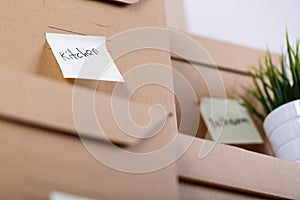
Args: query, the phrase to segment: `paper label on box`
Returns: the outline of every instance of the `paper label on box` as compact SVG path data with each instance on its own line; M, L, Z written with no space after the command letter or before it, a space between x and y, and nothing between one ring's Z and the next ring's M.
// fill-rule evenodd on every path
M76 78L80 79L101 80L109 81L124 82L124 80L113 60L108 51L106 45L106 37L92 36L73 35L67 34L62 34L46 33L46 39L60 67L63 74L64 78Z
M234 144L256 144L263 143L261 136L257 129L248 112L237 100L229 99L207 98L203 98L201 101L200 110L201 114L206 125L209 133L214 141L221 143Z

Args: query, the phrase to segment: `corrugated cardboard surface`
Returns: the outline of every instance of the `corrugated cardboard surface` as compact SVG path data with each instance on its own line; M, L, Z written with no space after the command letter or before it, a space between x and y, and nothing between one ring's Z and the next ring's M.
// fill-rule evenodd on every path
M300 195L296 185L298 185L300 179L297 174L300 169L298 164L271 157L234 147L225 145L217 144L208 155L203 159L199 159L199 154L201 147L205 146L212 147L213 143L202 139L196 139L188 151L177 162L179 171L180 183L180 195L181 199L197 199L201 198L206 199L299 199ZM251 84L251 78L245 74L249 65L256 64L258 59L263 57L264 52L212 40L196 36L190 36L205 47L211 57L192 57L188 62L173 54L172 61L172 66L189 80L198 98L210 96L204 81L205 78L213 81L218 74L223 80L227 97L235 97L244 93L243 87ZM261 122L257 121L256 122L265 140L264 145L244 145L240 147L268 155L273 155L272 151L264 133L261 128ZM219 85L209 85L210 89L214 89L212 97L225 97L223 92ZM206 129L200 119L198 134L199 137L205 137ZM189 62L196 66L201 73L200 77ZM196 101L192 105L194 110L200 109ZM274 59L278 59L277 55L273 54ZM217 73L216 65L220 68ZM182 139L189 137L185 134ZM180 112L177 112L179 121ZM176 91L181 88L175 88ZM212 60L217 64L213 64Z
M3 53L0 54L0 67L20 70L24 74L16 77L14 72L5 72L1 70L2 78L2 90L8 94L3 100L1 118L1 156L3 160L1 175L1 196L6 199L47 199L48 194L54 190L102 199L177 199L177 183L173 165L153 173L138 175L120 173L110 169L95 160L84 148L78 138L60 133L67 132L76 133L72 122L71 97L72 83L62 79L58 68L50 68L56 64L50 51L45 42L45 32L50 32L110 36L132 28L147 26L165 26L165 21L163 1L159 0L143 0L131 5L117 4L112 4L108 1L82 1L76 0L56 1L36 1L30 0L21 2L15 1L0 1L0 17L1 41ZM255 194L266 197L291 198L299 198L298 188L299 182L295 174L299 173L299 165L223 145L217 145L213 152L205 159L200 162L197 158L199 147L204 140L197 140L185 155L178 161L180 178L187 182L200 183L212 187L221 187L249 194ZM152 62L170 65L169 53L153 50L143 50L130 53L116 61L117 65L123 74L138 65ZM175 113L174 95L157 86L147 86L141 90L132 99L150 105L157 103L164 105L167 112ZM170 140L176 132L176 120L173 116L161 134L147 141L142 141L137 145L131 146L131 151L146 152L156 149ZM112 125L110 118L105 118L112 138L117 142L135 145L137 141L126 137L121 139L117 128ZM217 64L228 66L242 66L232 63L240 50L232 51L226 50L232 54L225 54L221 50L221 56ZM98 91L110 94L115 86L113 83L101 82ZM220 48L209 40L203 40L218 56ZM108 102L110 97L99 93L98 98L103 99ZM172 82L172 74L164 74L165 79ZM148 107L140 106L140 111L148 111ZM36 102L31 96L36 90ZM239 61L247 62L243 56ZM19 123L23 120L31 123ZM19 80L14 82L13 77ZM241 70L234 68L235 72ZM10 84L13 89L9 91ZM21 103L23 94L25 98ZM208 194L210 189L205 190ZM254 53L253 58L258 54Z
M50 49L46 44L45 33L50 32L91 35L96 35L110 37L121 33L130 29L146 27L165 27L166 23L164 5L164 1L160 0L142 1L129 5L119 4L104 0L96 1L67 0L65 1L36 1L30 0L25 2L13 1L0 1L1 5L0 10L0 25L1 33L0 42L3 46L3 53L0 54L0 67L3 68L15 69L41 77L45 79L50 78L58 82L62 85L72 85L72 81L63 79L60 71ZM162 105L167 113L175 113L174 95L164 88L153 84L140 88L130 97L133 101L141 102L149 106L142 110L148 115L147 111L154 104L158 104ZM148 50L150 49L131 52L117 59L116 63L122 74L124 74L137 66L152 63L165 64L170 66L170 53L157 50ZM157 146L161 146L167 143L174 135L176 131L176 121L174 117L170 123L164 134L158 136ZM97 90L111 95L113 91L116 83L100 81ZM112 42L112 51L112 55L116 51L123 48L122 44ZM166 82L172 83L172 73L160 74ZM61 98L68 99L66 103L72 104L67 94L62 94ZM168 45L168 38L157 38L165 41ZM45 91L46 96L47 87L39 89ZM52 109L52 105L48 105L49 112ZM127 80L127 84L136 80ZM71 115L70 110L68 110L68 115Z
M182 182L179 187L180 195L180 199L184 200L186 199L190 200L205 199L227 200L257 200L268 199L270 198L265 198L252 195L245 194L240 192L217 188L211 187L206 186L198 184L197 185L189 183L186 183Z
M165 2L166 6L166 10L167 26L170 28L175 28L181 30L186 30L187 26L186 17L185 18L184 1L182 0L166 0Z
M215 40L207 38L200 36L194 35L181 31L181 32L190 36L194 40L202 46L207 52L210 58L208 58L205 54L204 57L199 57L197 53L193 54L191 53L189 58L185 58L192 62L202 64L206 64L211 65L213 60L214 65L212 67L218 66L218 67L227 69L227 70L244 73L247 72L250 66L258 64L258 60L264 58L265 52L251 48L241 46L225 42ZM274 64L279 64L279 59L278 54L272 53L271 54ZM171 55L176 59L182 59L176 55Z
M73 87L70 85L64 85L58 82L47 79L37 76L22 73L14 70L0 69L0 90L2 93L0 100L0 116L24 123L73 135L77 135L78 130L82 136L95 139L103 140L104 139L99 133L97 128L88 126L82 127L75 126ZM139 139L128 135L121 129L127 127L119 127L114 116L115 113L112 109L112 101L109 95L98 92L95 96L95 113L102 129L110 140L116 143L124 145L129 145L136 143ZM133 118L135 123L143 125L148 123L148 117L145 113L149 107L136 102L137 103L130 103L129 113ZM94 95L92 90L83 87L78 89L86 96ZM140 132L140 136L148 134ZM127 101L120 98L121 101ZM167 125L167 129L171 127ZM82 112L83 116L86 113Z
M256 65L259 59L263 58L265 52L260 51L227 43L204 38L199 36L189 35L192 38L208 52L205 54L199 54L203 57L196 57L197 54L190 53L191 58L183 59L175 55L172 56L172 67L189 80L189 81L195 92L199 101L202 97L225 98L239 98L240 95L246 95L250 98L246 93L244 88L253 86L251 77L246 73L250 65ZM262 128L262 122L254 117L254 120L265 141L263 145L241 145L240 147L268 155L273 155L270 145ZM199 123L198 136L204 138L206 134L207 130L201 119ZM197 102L192 103L194 104L190 104L194 110L199 110ZM180 115L179 106L177 103L177 118L179 123ZM278 55L272 53L272 56L277 63L278 61ZM177 83L176 85L175 91L182 90ZM190 119L191 121L195 119Z
M109 1L84 1L80 0L52 1L35 1L31 0L22 2L14 1L0 1L0 24L1 34L0 41L3 46L0 61L2 90L5 94L0 109L1 120L2 143L1 147L4 159L1 184L2 188L1 197L8 199L19 199L23 197L30 199L47 199L48 192L55 190L90 197L97 197L101 199L177 199L177 182L173 165L160 171L139 175L120 173L103 166L87 153L78 139L73 139L71 135L76 135L72 112L72 99L73 81L63 79L57 64L45 39L46 32L103 36L110 37L133 28L150 27L166 27L164 0L125 1L131 5L116 3ZM96 107L98 120L102 121L113 142L128 145L133 152L147 152L155 150L169 142L177 131L176 124L176 116L171 117L163 130L158 135L140 143L137 139L124 134L114 122L110 112L111 104L111 95L116 83L101 81L98 90ZM175 113L174 95L164 88L156 85L147 85L136 92L130 99L130 103L137 102L145 104L131 104L133 118L140 126L149 123L148 109L154 104L161 104L165 109L166 113ZM157 50L142 50L129 53L117 59L116 63L122 74L140 65L151 63L156 63L170 65L170 54ZM86 127L86 133L87 137L97 138L97 133L92 127ZM172 84L172 73L159 74L168 82ZM113 56L118 45L113 43L108 45ZM159 38L164 40L168 44L168 38ZM88 89L83 90L89 93Z
M116 4L111 1L102 0L96 1L67 0L65 1L38 1L30 0L25 2L15 1L0 1L0 25L1 33L0 42L3 46L3 52L0 56L1 63L1 67L17 69L22 70L27 73L33 73L58 80L65 84L70 84L70 82L63 79L60 71L50 49L46 44L45 33L50 32L72 34L94 35L110 37L116 34L119 34L130 29L146 27L165 27L166 23L164 5L164 1L160 0L142 1L129 5ZM157 50L139 50L127 54L117 59L116 64L123 75L127 72L137 66L150 63L170 64L170 54ZM160 89L151 85L154 92L150 93L145 89L139 90L133 98L137 100L149 103L149 99L154 99L154 102L159 100L155 98L163 91ZM110 82L100 82L98 90L111 94L115 84ZM168 106L174 97L168 94L163 105ZM172 76L166 74L166 79L172 80Z
M243 74L222 70L217 71L216 69L201 65L196 65L192 66L190 63L176 60L172 60L172 66L179 72L188 79L196 94L199 101L204 97L223 98L239 98L239 95L245 94L244 87L247 87L251 85L252 81L250 77ZM264 139L264 144L260 145L241 145L241 147L254 151L269 155L273 155L269 142L262 128L262 122L254 117L257 126L260 131L261 135ZM199 126L197 136L201 138L207 137L207 130L203 121L200 119ZM193 110L199 110L199 106L197 102L193 102L195 103L189 105L194 107ZM177 103L177 118L180 122L180 108ZM215 85L207 85L206 82L209 78L213 83L215 79ZM222 84L218 84L217 79L222 79ZM177 84L178 88L175 88L175 91L181 89ZM194 67L198 68L198 72ZM191 122L194 119L190 119ZM176 82L176 79L173 81ZM209 92L212 91L212 93Z
M112 3L112 1L83 1L79 0L53 1L36 1L30 0L25 2L13 1L0 1L1 5L0 10L0 25L1 33L0 42L3 46L3 53L0 54L0 67L4 68L17 69L27 73L46 78L50 78L64 85L72 85L72 81L63 79L60 71L52 53L45 40L45 32L51 32L77 34L96 35L110 37L133 28L150 27L165 27L166 23L164 5L164 1L160 0L142 1L129 5L123 5ZM134 51L122 56L115 61L122 74L138 66L151 63L165 64L170 66L170 53L158 50L146 50L142 50ZM149 106L145 111L146 113L153 104L161 104L165 109L167 113L175 113L174 95L164 88L154 84L150 84L137 90L131 97L131 100L141 102ZM116 84L111 82L100 81L98 87L98 92L103 92L108 94L112 94ZM160 147L171 139L176 131L176 123L175 119L170 122L170 127L167 132L169 136L164 139L162 135L158 142ZM117 39L108 46L112 46L112 54L114 57L114 52L125 47ZM172 83L172 73L160 74L166 82ZM168 45L168 38L156 38L165 41ZM136 81L127 79L126 84ZM146 72L143 76L147 76Z
M235 191L250 195L254 195L265 198L286 199L300 199L300 192L297 187L300 183L300 177L299 179L300 169L299 164L290 162L240 149L235 147L220 144L216 144L205 158L199 159L199 153L201 149L210 149L213 143L202 139L196 139L188 150L177 162L180 178L182 181L196 184L205 185L211 187L223 188L227 190ZM189 139L190 136L185 135L181 135L182 141Z
M170 166L161 170L151 173L137 174L122 173L105 166L90 154L78 138L35 127L21 125L1 118L0 121L1 132L0 139L1 150L0 193L1 199L28 199L35 200L48 199L50 193L54 191L59 191L92 198L101 199L168 199L172 200L178 198L177 181L174 166ZM90 140L95 145L106 145ZM110 151L108 145L106 153ZM137 166L143 163L136 163Z

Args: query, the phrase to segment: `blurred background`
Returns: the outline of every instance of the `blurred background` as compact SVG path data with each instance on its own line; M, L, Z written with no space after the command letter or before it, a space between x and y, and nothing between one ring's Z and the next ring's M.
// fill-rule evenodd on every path
M278 53L282 52L285 42L285 30L287 26L292 43L295 43L295 38L300 38L300 26L299 24L300 14L299 10L300 6L300 1L296 0L211 0L166 0L167 16L169 27L186 31L194 34L218 40L232 43L262 50L268 49L273 52Z

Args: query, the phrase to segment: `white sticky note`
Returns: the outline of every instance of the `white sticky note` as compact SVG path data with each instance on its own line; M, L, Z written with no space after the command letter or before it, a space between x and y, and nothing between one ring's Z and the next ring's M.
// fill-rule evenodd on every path
M106 37L94 36L86 36L78 35L62 34L46 33L46 39L60 67L63 74L64 78L76 78L81 79L100 80L120 82L125 82L122 76L109 53L106 46Z
M64 193L60 192L52 192L49 197L49 200L95 200L97 199L93 199L79 196L71 194Z
M202 116L205 123L208 128L208 131L211 136L211 138L219 143L236 144L259 144L263 143L262 138L249 114L246 108L241 105L237 100L231 99L207 98L201 99L200 110Z

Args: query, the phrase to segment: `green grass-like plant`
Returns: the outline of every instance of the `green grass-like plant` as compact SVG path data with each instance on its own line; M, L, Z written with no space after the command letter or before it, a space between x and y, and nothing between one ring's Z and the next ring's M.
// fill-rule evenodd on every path
M250 89L246 87L246 92L256 99L261 105L263 109L263 112L259 112L256 106L249 100L244 96L242 97L243 101L243 105L252 113L262 120L272 111L278 107L284 104L295 100L300 99L300 69L299 46L298 40L295 49L291 47L288 35L286 32L287 53L286 55L282 54L280 57L280 67L275 66L272 60L270 52L267 52L264 59L264 63L259 62L258 67L254 66L250 68L249 73L251 76L254 84L254 88Z

